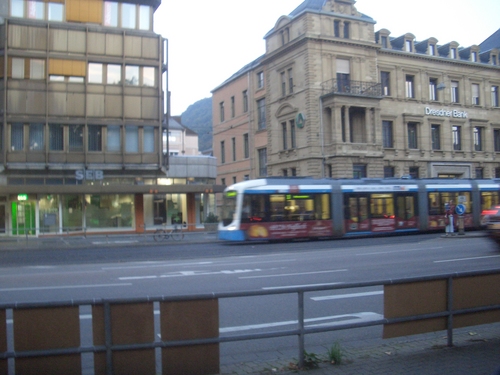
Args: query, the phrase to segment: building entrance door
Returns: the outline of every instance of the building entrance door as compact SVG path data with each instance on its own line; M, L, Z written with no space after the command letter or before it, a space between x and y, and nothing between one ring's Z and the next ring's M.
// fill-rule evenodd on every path
M35 221L36 217L35 202L22 201L20 202L12 202L12 235L23 235L27 234L34 235L36 231Z

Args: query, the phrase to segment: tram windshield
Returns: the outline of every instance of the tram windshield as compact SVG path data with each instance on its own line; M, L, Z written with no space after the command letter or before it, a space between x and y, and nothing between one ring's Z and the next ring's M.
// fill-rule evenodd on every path
M232 190L225 192L223 196L223 202L221 215L221 219L224 226L228 225L234 220L236 211L236 204L238 195L236 191Z

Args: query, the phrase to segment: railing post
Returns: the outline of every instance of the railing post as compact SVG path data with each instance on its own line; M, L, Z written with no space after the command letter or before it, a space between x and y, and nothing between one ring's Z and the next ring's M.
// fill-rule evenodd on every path
M105 335L106 357L106 375L113 375L113 367L112 348L111 350L112 342L111 316L111 308L109 302L104 302L104 323Z
M447 288L447 309L448 313L447 322L447 346L452 348L453 344L453 277L449 277L448 279Z
M304 354L305 348L304 341L305 337L304 332L304 292L300 291L298 294L298 323L299 333L298 338L299 354L298 358L299 358L298 364L299 368L304 368Z

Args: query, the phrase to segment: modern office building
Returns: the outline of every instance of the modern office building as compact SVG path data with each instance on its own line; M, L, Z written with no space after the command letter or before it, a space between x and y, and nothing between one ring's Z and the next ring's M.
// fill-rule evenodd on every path
M115 231L142 232L157 225L185 222L191 230L201 224L215 198L215 158L190 156L188 161L179 157L169 158L162 141L168 139L167 102L167 40L153 31L153 15L161 0L126 1L76 0L31 1L25 0L0 0L0 108L2 118L0 124L0 234L11 235ZM179 129L172 129L171 137Z
M377 178L410 176L416 178L483 178L500 177L500 29L484 42L463 48L457 41L438 41L439 36L392 35L386 27L375 31L375 20L355 9L356 0L306 0L287 16L282 16L265 36L266 52L213 90L214 155L218 160L218 182L227 183L265 176L305 176L347 178Z

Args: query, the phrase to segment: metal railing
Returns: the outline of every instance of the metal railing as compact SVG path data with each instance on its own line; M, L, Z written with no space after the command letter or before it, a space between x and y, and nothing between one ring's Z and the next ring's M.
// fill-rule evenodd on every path
M362 81L346 80L342 80L332 79L322 83L322 87L323 95L330 94L330 93L352 95L370 97L382 97L382 87L380 83L368 82Z
M104 309L105 344L61 349L21 351L8 351L0 352L0 359L8 359L59 355L63 354L106 353L107 373L113 374L112 353L123 350L180 347L199 345L215 344L258 339L266 339L290 336L297 336L299 366L304 366L305 336L318 333L381 325L387 325L406 322L415 322L428 319L443 318L447 320L446 328L449 347L453 344L453 318L461 315L500 310L500 294L495 303L467 308L454 308L454 286L457 280L465 278L490 277L500 277L500 269L457 273L398 279L389 279L363 282L307 287L294 287L277 290L262 290L177 296L166 296L124 299L107 299L77 300L66 302L34 303L6 303L0 304L0 312L10 310L49 307L90 306L102 305ZM215 300L276 295L291 295L296 294L297 300L297 325L295 329L273 330L258 333L235 335L222 335L201 339L179 340L163 340L152 342L122 345L113 344L111 325L111 310L110 306L118 304L128 304ZM304 299L307 293L358 288L384 287L410 283L428 282L430 281L441 281L447 283L446 308L442 311L432 313L418 314L395 318L383 318L366 321L343 324L338 322L333 325L325 325L310 327L306 327ZM500 286L496 285L494 290L498 290ZM491 289L491 284L486 287Z

